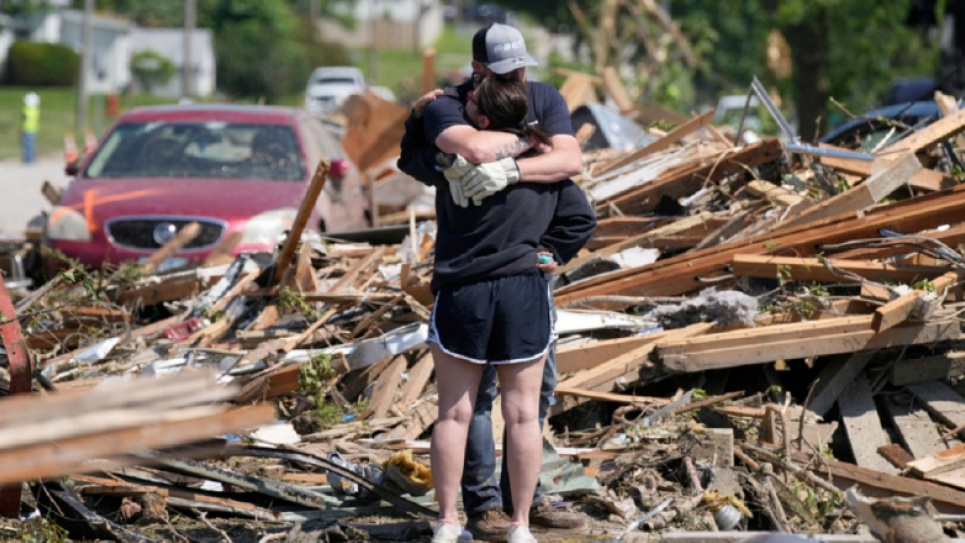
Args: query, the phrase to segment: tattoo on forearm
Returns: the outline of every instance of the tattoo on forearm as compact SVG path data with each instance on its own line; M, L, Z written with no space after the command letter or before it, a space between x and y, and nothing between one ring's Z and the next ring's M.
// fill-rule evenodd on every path
M511 144L496 152L497 161L508 157L513 157L523 151L527 150L532 144L526 139L522 138L517 138L517 140Z

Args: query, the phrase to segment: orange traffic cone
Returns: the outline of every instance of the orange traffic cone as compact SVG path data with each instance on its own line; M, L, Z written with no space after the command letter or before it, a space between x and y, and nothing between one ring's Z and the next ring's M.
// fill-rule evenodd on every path
M73 164L77 162L79 158L78 150L72 133L67 132L64 137L64 157L66 165Z
M97 144L97 139L95 135L92 131L88 130L85 133L85 156L90 156L96 148Z

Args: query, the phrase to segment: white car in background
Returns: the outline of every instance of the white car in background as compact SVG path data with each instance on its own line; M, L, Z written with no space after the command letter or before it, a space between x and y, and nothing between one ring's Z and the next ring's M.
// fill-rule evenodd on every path
M317 67L312 73L307 84L305 96L305 108L309 111L315 113L330 113L338 110L348 97L357 94L364 94L367 88L362 71L358 68L346 66Z

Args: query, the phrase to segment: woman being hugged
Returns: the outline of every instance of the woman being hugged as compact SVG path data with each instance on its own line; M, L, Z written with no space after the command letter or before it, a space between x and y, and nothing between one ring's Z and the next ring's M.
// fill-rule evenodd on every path
M432 435L431 461L441 516L433 541L437 543L464 541L467 537L459 525L456 503L463 465L467 434L480 380L486 364L493 364L498 372L507 437L504 446L511 484L513 512L508 538L513 543L536 541L529 532L529 512L541 466L542 442L538 413L544 360L553 339L552 300L546 273L571 259L588 240L596 225L594 214L581 189L568 179L546 184L520 183L461 208L448 191L459 189L457 184L437 186L436 202L438 229L432 290L437 295L431 319L429 340L434 360L439 398L439 416ZM524 83L492 76L484 78L469 95L465 113L479 129L510 131L537 142L536 149L549 145L549 137L524 122L529 105Z

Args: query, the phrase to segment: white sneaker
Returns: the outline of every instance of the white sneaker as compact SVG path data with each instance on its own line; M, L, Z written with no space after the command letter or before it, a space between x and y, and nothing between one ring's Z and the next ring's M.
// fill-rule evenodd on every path
M473 543L473 536L461 526L449 523L439 522L434 529L434 534L431 543Z
M508 535L508 543L538 543L536 538L531 534L527 526L515 524L509 526Z

